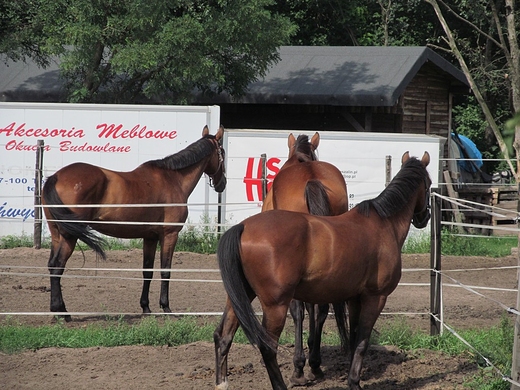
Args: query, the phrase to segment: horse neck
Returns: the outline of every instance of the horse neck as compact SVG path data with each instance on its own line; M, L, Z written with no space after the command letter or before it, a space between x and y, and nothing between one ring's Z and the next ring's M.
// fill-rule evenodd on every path
M213 155L209 155L198 162L187 167L173 171L171 171L183 176L181 180L178 180L178 183L186 197L186 198L191 194L198 183L203 174L206 167L212 156Z
M414 213L415 208L417 200L417 190L416 192L410 201L406 203L402 210L394 215L388 218L393 228L396 239L401 248L403 246L409 231Z

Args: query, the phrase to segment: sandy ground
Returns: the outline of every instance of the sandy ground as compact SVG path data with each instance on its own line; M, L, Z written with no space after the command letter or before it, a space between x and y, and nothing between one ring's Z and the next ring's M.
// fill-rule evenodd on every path
M9 355L0 354L0 381L4 389L35 389L50 390L66 386L81 389L140 389L145 388L214 389L214 348L212 344L202 342L175 347L151 347L143 346L77 349L52 348ZM67 326L73 327L107 323L107 313L126 313L125 320L131 322L140 320L139 296L141 288L140 271L121 271L121 269L141 269L141 252L137 250L124 251L110 251L106 262L97 260L91 251L76 251L67 264L66 278L62 281L64 298L69 312L90 313L86 315L76 314ZM365 390L414 389L461 389L465 378L477 375L477 368L471 361L462 357L454 358L430 351L403 352L394 347L372 347L364 361L362 381ZM20 248L0 252L0 322L7 318L32 325L50 324L52 320L49 310L49 279L46 267L49 251ZM225 294L217 272L198 272L218 269L215 255L202 255L190 253L175 253L172 268L198 271L173 273L172 278L185 280L171 282L170 303L173 312L221 312L225 302ZM497 302L507 306L516 306L516 291L477 290L487 298L480 297L462 288L444 285L444 318L447 324L457 329L497 325L505 311ZM404 318L414 327L429 331L429 287L405 285L409 283L430 283L429 255L404 255L402 284L389 298L383 314L376 324L375 331L398 313L415 313ZM456 257L444 256L443 271L464 285L516 290L516 268L496 269L516 266L518 260L513 256L498 258ZM230 352L230 389L269 389L270 385L258 351L251 346L234 344ZM310 384L308 388L336 390L346 389L347 360L338 347L323 347L324 380ZM284 346L279 353L279 363L287 383L292 371L292 346ZM150 296L151 310L159 312L159 282L153 282ZM334 331L333 320L327 320L327 331ZM6 313L41 313L41 315L15 315ZM444 277L444 283L455 285L453 280ZM202 279L217 281L203 284ZM217 317L208 317L210 321L219 321Z

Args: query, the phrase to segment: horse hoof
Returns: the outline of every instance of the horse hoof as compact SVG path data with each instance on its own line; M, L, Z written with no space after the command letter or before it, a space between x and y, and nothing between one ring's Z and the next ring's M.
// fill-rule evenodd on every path
M324 378L324 374L320 367L313 369L312 369L310 374L309 375L309 380L313 381L317 380L322 379Z
M72 321L72 317L69 315L58 315L54 316L54 322L59 322L64 320L66 322L70 322Z
M303 376L303 374L300 376L293 375L290 379L290 387L301 386L306 386L308 383L309 382L305 376Z
M228 390L228 382L226 381L223 382L215 386L215 390Z

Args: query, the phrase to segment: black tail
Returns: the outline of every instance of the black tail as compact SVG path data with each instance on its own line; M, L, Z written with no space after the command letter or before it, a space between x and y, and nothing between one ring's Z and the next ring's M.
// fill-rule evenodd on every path
M72 236L82 241L92 249L104 259L106 259L106 255L102 247L107 243L104 239L96 235L88 224L81 222L73 222L81 219L67 207L58 207L56 208L47 208L52 218L58 226L61 234ZM50 206L52 205L63 206L63 203L56 190L56 185L57 179L56 175L52 175L47 180L44 185L42 193L46 205Z
M262 326L255 314L249 298L252 290L243 272L240 254L240 243L242 233L244 229L244 224L238 224L226 231L219 241L217 252L217 256L222 279L226 291L232 304L233 309L246 336L251 344L259 346L263 345L274 349L276 346L273 340Z
M349 339L347 323L347 317L346 302L337 303L333 304L334 314L335 312L335 319L338 330L339 335L342 348L345 352L347 354L349 350Z
M331 209L329 199L326 191L326 187L318 180L309 180L305 188L305 197L308 209L310 214L324 216L331 215Z

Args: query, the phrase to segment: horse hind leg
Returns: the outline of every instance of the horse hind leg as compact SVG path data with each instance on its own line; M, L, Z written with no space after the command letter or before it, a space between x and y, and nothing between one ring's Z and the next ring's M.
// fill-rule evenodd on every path
M266 306L267 305L262 304L263 314L262 325L271 336L276 346L284 326L290 301L286 304L278 304ZM262 355L263 360L268 373L273 390L287 390L287 387L284 382L277 359L277 349L261 341L258 346L258 347Z
M65 237L59 233L57 227L53 225L49 225L51 236L51 245L50 256L48 262L48 268L50 275L50 286L51 290L50 301L50 311L63 313L67 312L62 294L61 281L61 277L63 274L66 263L72 254L76 245L77 239L72 237ZM59 315L58 318L63 318L67 322L71 321L71 315Z
M239 323L234 311L232 308L231 303L228 298L220 323L213 334L215 349L215 368L216 366L215 375L216 375L215 390L227 390L228 388L227 374L228 366L227 364L228 360L228 354L235 334L238 328Z
M149 305L149 293L151 281L153 277L153 268L158 240L144 239L143 242L143 285L142 292L140 300L140 305L143 311L143 314L150 314L151 312Z
M311 374L309 378L311 380L322 379L324 376L323 372L320 367L321 365L321 339L323 327L329 311L329 304L319 305L308 304L306 304L309 314L309 322L310 322L308 343L309 349L309 365L311 369Z
M294 370L290 382L294 385L299 386L304 385L308 382L304 375L304 368L306 359L303 347L303 333L304 307L304 303L301 301L293 299L290 304L290 313L293 319L295 331L295 349L293 359Z
M160 299L159 303L161 307L165 313L171 313L169 302L169 281L171 273L170 269L171 269L172 258L177 241L179 231L174 232L164 237L161 241L161 284Z

